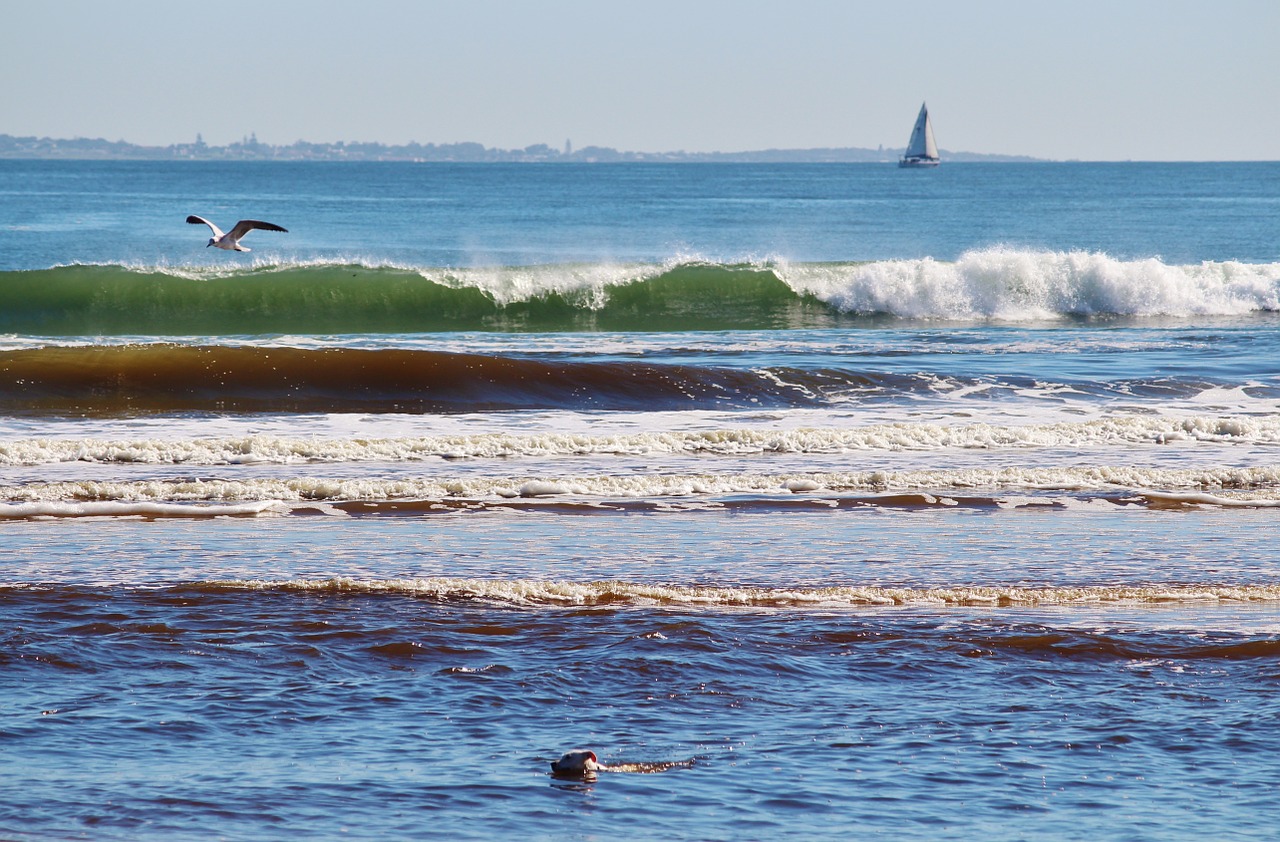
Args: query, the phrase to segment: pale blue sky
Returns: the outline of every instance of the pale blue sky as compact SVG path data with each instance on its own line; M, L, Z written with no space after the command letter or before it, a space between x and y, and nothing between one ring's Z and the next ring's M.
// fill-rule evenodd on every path
M1280 3L1275 0L1088 0L1050 3L1033 0L876 0L631 0L447 0L273 0L245 3L50 0L9 6L0 34L0 132L18 135L101 137L161 145L195 139L222 145L254 132L261 141L477 142L503 148L572 143L641 151L903 146L920 102L927 99L943 149L1096 160L1280 160Z

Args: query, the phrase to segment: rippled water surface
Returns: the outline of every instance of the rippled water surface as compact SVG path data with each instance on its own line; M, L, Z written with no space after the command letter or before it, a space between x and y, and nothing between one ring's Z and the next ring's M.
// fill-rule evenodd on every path
M1280 702L1280 462L1280 271L1276 165L945 165L931 174L870 166L429 167L0 161L0 837L22 839L570 838L1271 839L1280 816ZM185 214L273 219L290 233L255 232L252 256L207 252ZM582 778L552 777L550 761L581 747L606 767Z

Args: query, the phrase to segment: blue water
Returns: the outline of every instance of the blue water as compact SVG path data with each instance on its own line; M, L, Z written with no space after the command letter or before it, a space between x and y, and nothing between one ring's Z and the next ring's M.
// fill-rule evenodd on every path
M958 838L1271 839L1278 820L1280 676L1280 364L1280 164L946 164L929 173L875 165L476 165L0 162L0 603L0 836L22 839L567 838ZM223 225L258 217L289 229L248 235L249 255L206 249L208 229L183 222L193 212ZM550 776L550 761L577 747L594 751L606 769L578 780Z
M206 259L191 248L205 231L182 224L187 214L199 214L224 227L246 215L286 220L290 238L254 233L245 245L298 258L364 257L430 267L484 264L527 265L620 260L661 261L683 253L724 261L779 255L798 261L842 261L924 257L951 261L967 250L1003 244L1027 248L1099 251L1120 259L1158 257L1175 265L1209 260L1274 261L1280 233L1280 163L1130 164L968 164L919 173L865 165L478 165L83 162L0 161L0 193L5 199L0 225L5 242L0 269L38 268L70 262L198 262Z

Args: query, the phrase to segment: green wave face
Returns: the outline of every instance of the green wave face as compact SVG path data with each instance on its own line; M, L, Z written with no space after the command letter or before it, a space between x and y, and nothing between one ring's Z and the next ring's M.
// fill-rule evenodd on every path
M797 264L780 261L754 263L582 264L448 269L337 263L248 265L233 269L77 265L0 273L0 331L40 335L193 335L400 333L451 331L622 331L767 330L866 325L877 320L1030 322L1061 319L1237 316L1280 313L1280 263L1167 265L1155 259L1119 260L1099 253L1030 251L995 248L966 253L954 262L920 259Z
M574 280L572 267L537 267L537 278L515 294L503 288L522 270L494 270L490 278L442 270L433 278L411 269L349 265L296 266L246 270L219 277L194 277L165 270L96 265L80 265L0 273L0 331L35 335L234 335L276 333L393 333L471 330L494 331L585 331L758 329L827 326L840 321L840 313L811 297L796 295L771 269L684 263L667 269L639 267L603 282Z
M201 332L214 335L290 332L337 332L430 330L441 324L478 325L497 311L493 301L477 289L453 290L408 271L354 267L302 267L270 272L248 272L210 279L186 277L155 270L136 270L118 266L70 266L0 275L0 327L10 332L52 335L121 334L181 335Z

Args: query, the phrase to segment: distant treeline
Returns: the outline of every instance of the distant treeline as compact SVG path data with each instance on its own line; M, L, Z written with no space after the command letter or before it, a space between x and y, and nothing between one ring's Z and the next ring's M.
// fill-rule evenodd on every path
M445 144L420 144L415 142L399 145L365 142L314 143L300 140L290 145L273 145L258 141L254 135L224 146L207 145L199 135L194 142L164 146L141 146L121 140L20 137L0 133L0 158L100 160L263 160L473 162L717 162L767 163L782 162L895 162L904 150L855 148L778 149L738 152L630 152L595 146L573 149L567 142L562 150L540 143L520 149L499 149L472 142ZM941 158L953 161L1033 161L1031 157L943 151Z

